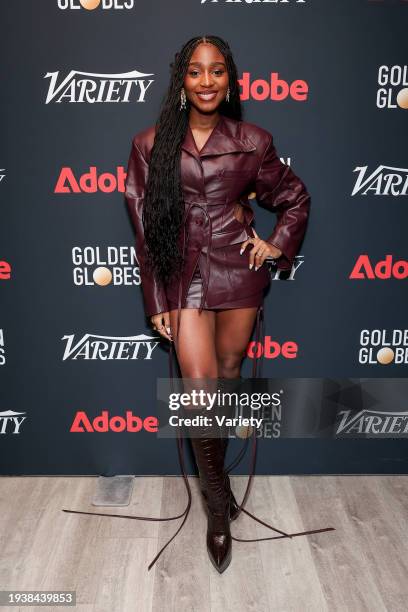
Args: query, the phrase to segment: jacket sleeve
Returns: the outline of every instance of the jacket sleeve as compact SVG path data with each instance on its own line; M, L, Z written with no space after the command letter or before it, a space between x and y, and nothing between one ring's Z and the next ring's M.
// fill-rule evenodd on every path
M136 253L140 271L141 283L144 301L145 312L148 317L168 310L168 306L165 292L162 283L157 280L146 266L146 249L144 231L142 216L144 197L148 174L148 165L134 139L128 163L126 180L125 181L125 196L128 208L136 236Z
M306 229L310 206L310 196L302 180L292 171L291 167L282 163L277 155L273 142L273 137L269 133L269 141L264 153L255 184L256 199L270 210L275 211L277 216L277 222L272 233L266 240L281 250L283 254L275 260L278 270L290 270Z

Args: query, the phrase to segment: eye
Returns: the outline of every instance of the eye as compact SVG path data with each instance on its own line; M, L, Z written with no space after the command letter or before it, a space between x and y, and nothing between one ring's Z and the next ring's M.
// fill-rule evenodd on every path
M217 69L212 72L217 75L215 76L221 76L223 73L224 75L225 70L221 69ZM200 71L196 70L190 70L188 73L189 75L193 77L198 75Z

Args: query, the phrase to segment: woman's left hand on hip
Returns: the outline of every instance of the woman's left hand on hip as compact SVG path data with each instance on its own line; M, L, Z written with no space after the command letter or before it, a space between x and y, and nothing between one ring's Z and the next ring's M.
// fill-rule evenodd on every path
M240 254L242 255L249 243L254 245L249 254L249 269L252 269L254 265L254 271L258 270L264 262L267 257L278 258L282 254L281 250L270 243L259 238L254 228L252 229L256 237L252 238L249 238L241 244Z

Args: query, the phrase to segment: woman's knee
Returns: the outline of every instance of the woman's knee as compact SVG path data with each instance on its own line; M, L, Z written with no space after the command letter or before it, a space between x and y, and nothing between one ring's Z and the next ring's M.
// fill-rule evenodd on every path
M216 379L218 375L217 368L215 364L210 368L204 368L202 364L197 364L196 368L194 365L188 364L180 364L180 368L182 373L182 378L203 379Z
M217 355L218 369L219 377L226 378L232 378L239 375L241 366L242 360L244 356L243 353L231 353L227 355Z

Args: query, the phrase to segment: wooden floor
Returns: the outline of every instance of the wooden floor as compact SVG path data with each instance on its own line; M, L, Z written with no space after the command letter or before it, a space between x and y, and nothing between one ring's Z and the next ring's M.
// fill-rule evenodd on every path
M146 568L160 547L177 528L181 521L152 522L62 513L61 508L153 516L171 516L182 512L188 499L182 477L145 477L136 479L131 506L118 508L96 508L90 504L96 483L94 477L0 477L0 590L77 590L77 607L0 607L1 611L77 610L81 612L186 611L316 612L325 611L379 612L384 611L400 612L408 610L408 476L402 476L258 476L254 480L246 509L281 529L293 532L332 526L336 531L265 542L243 543L233 541L233 555L230 567L221 575L211 566L205 546L206 519L199 494L197 477L189 477L193 496L193 505L184 528L167 548L150 572ZM275 534L242 513L231 527L233 536L244 538L268 537ZM239 501L247 482L244 477L231 477L232 487Z

